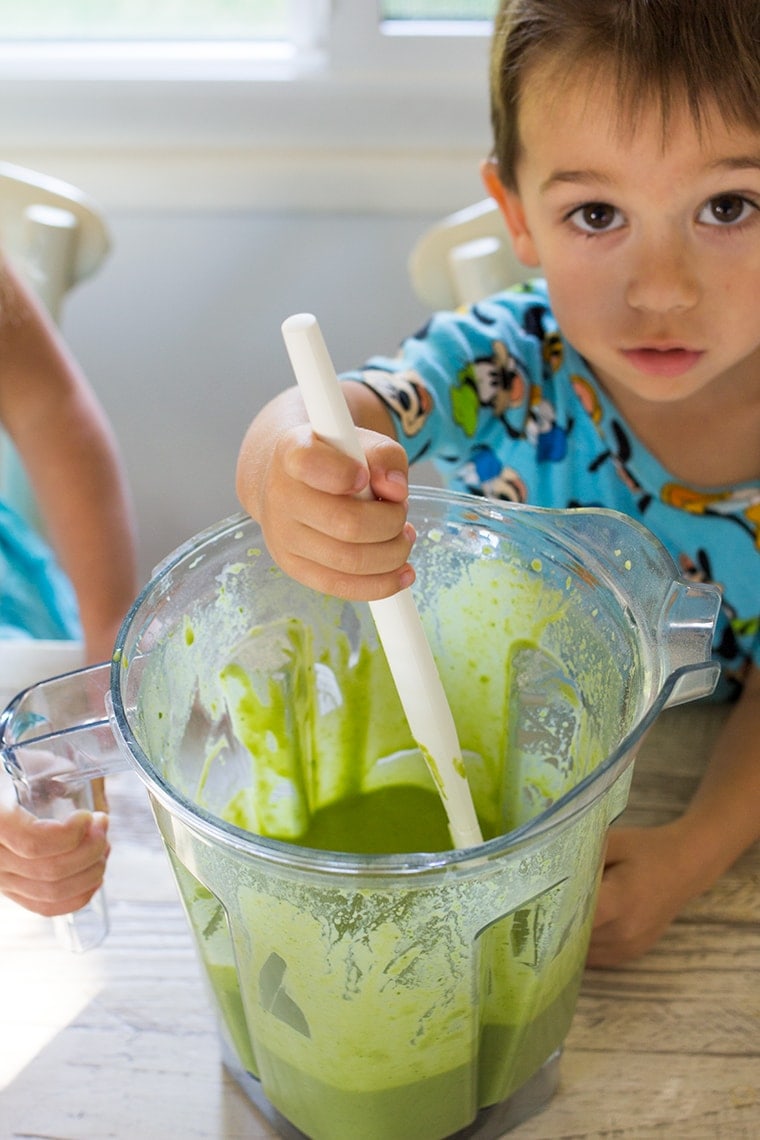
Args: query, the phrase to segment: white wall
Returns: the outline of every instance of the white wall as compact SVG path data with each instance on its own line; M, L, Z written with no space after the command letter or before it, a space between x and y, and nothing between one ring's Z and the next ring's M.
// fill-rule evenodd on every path
M114 250L100 273L70 294L61 319L64 333L99 394L120 439L138 510L142 576L183 540L237 508L232 479L238 446L250 418L268 397L292 381L279 330L282 319L296 311L315 311L338 369L358 366L371 353L390 351L427 316L406 281L406 258L416 237L435 219L482 196L477 163L490 144L486 100L486 40L433 38L426 46L394 37L378 46L400 55L392 71L384 58L349 51L343 68L285 81L238 80L233 73L205 81L108 78L108 64L98 56L96 75L46 77L23 58L4 58L0 86L0 157L72 182L100 202L113 233ZM374 7L350 1L340 12L376 27ZM437 62L431 71L421 64L431 51Z
M65 335L101 398L118 434L137 506L143 578L161 558L194 533L237 508L233 482L236 452L248 421L265 400L292 380L279 330L283 318L296 311L316 312L338 369L357 366L371 353L393 351L401 336L412 331L427 315L408 285L405 263L411 244L434 215L407 216L250 213L185 213L114 210L108 214L115 247L100 273L69 296L62 320Z

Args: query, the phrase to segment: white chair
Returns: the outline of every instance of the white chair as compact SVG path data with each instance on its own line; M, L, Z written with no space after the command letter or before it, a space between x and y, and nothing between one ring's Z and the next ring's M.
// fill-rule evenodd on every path
M43 303L53 319L58 323L63 299L69 290L96 271L110 250L110 237L99 208L87 195L64 181L0 161L0 250ZM67 671L82 663L82 647L79 641L18 640L0 640L0 710L19 689L44 677ZM22 464L14 447L0 427L0 497L40 530L39 516Z
M408 267L411 282L417 296L432 310L450 309L475 302L499 290L539 275L539 270L522 265L515 256L507 229L496 203L489 198L449 215L421 235L411 252Z
M41 300L53 319L58 323L64 297L72 287L95 272L109 251L110 237L99 208L90 198L75 187L61 180L8 163L0 162L0 250ZM39 529L39 516L22 466L13 446L0 428L0 496Z

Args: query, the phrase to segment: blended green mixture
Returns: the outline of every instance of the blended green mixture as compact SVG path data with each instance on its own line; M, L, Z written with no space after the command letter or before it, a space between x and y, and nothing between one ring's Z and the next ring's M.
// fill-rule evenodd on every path
M627 788L600 798L572 823L493 854L450 863L441 853L451 849L446 817L423 758L412 740L382 652L370 636L346 635L338 602L333 615L324 599L319 612L299 620L273 620L238 637L233 649L221 648L220 619L198 617L151 663L140 696L147 752L165 757L166 778L189 799L240 829L291 844L292 859L206 841L174 819L165 829L177 877L225 1032L245 1069L260 1079L266 1097L300 1130L316 1140L439 1140L470 1124L479 1108L502 1101L519 1089L562 1043L570 1025L588 943L604 836L610 819L622 808ZM618 669L619 647L593 617L562 632L566 590L517 579L526 572L482 557L467 568L467 583L436 584L437 608L429 627L458 731L475 807L485 836L498 836L531 820L588 774L620 739L627 680ZM382 854L437 852L423 873L383 869ZM567 651L605 718L595 720L576 681L559 664ZM224 581L232 617L248 603L244 577ZM350 853L344 861L312 857L306 849ZM503 598L521 596L521 606L505 611ZM370 856L362 867L350 854Z
M362 854L398 854L414 852L438 852L451 849L451 840L445 811L439 793L417 786L390 786L347 798L321 808L314 813L305 832L292 841L299 845L323 850Z
M318 1140L440 1140L470 1123L480 1107L503 1101L524 1084L564 1041L575 1007L592 910L578 902L577 891L561 883L510 913L489 921L516 893L500 874L490 882L434 886L429 890L321 889L273 875L240 886L227 929L225 908L196 883L187 905L225 1033L246 1070L261 1080L265 1095L298 1129ZM218 922L209 929L208 902L218 906Z

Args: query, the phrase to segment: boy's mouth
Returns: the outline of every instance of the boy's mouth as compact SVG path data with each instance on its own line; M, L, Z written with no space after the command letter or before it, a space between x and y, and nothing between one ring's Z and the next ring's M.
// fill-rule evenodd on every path
M623 350L623 355L636 369L647 375L671 378L677 377L687 372L695 366L703 356L702 351L689 349L682 346L657 348L645 347Z

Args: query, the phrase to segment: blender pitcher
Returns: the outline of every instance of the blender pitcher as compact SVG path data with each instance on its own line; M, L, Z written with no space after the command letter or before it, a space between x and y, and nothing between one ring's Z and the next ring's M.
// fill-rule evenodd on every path
M271 562L256 523L239 515L193 539L160 566L123 623L112 663L55 679L21 693L0 718L1 754L27 805L130 762L145 782L197 946L220 1029L224 1062L283 1136L331 1140L441 1140L449 1136L495 1138L543 1105L556 1086L559 1053L573 1015L591 928L607 827L625 806L634 754L662 708L711 693L719 672L709 657L720 595L714 587L681 581L671 557L640 524L608 510L551 511L417 488L410 497L410 518L417 532L415 596L453 714L485 842L455 851L434 825L440 801L406 722L366 606L321 596L291 581Z

